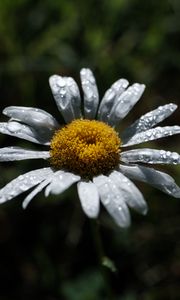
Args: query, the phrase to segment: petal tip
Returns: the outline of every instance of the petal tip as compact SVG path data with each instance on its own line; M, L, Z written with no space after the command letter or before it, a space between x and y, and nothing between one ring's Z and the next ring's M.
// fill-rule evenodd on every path
M142 215L146 216L148 212L148 207L147 206L143 208L145 209L142 210Z
M28 203L26 203L25 199L22 204L22 208L25 210L27 207Z
M7 116L8 114L8 108L10 107L7 107L3 109L2 113Z

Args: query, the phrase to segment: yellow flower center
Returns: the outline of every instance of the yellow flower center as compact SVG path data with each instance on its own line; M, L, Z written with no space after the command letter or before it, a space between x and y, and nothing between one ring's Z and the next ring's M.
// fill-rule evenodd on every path
M64 169L82 176L86 178L86 177L91 178L96 175L101 174L106 174L117 166L119 162L119 157L121 141L116 132L113 128L106 124L100 121L83 119L79 119L73 121L55 133L51 141L50 148L50 162L52 166L58 169Z

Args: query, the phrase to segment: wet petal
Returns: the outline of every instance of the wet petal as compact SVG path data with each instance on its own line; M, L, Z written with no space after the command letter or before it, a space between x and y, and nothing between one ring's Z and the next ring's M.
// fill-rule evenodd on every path
M26 107L10 106L11 107L6 107L3 111L4 114L14 120L19 121L25 124L30 126L41 136L46 136L46 139L49 140L51 139L53 134L55 130L59 128L59 125L55 119L50 114L43 110L35 108L30 107Z
M135 135L128 139L123 141L122 147L125 147L138 144L149 141L154 140L165 137L174 135L180 133L180 126L166 126L164 127L158 127L150 129L146 131L135 134Z
M138 133L145 131L153 127L157 124L161 122L168 117L177 109L177 105L172 103L162 106L160 106L156 109L147 113L139 118L139 119L135 121L132 125L125 129L125 131L121 134L121 138L124 142L125 143L133 136Z
M34 151L25 149L18 147L3 147L5 148L0 148L0 161L13 161L29 159L37 159L41 158L44 159L48 159L50 156L49 151Z
M147 212L147 205L142 194L136 186L126 177L121 173L117 171L113 171L109 176L116 185L119 190L121 197L128 205L136 210L140 213L145 215Z
M24 200L22 204L22 207L25 209L30 202L38 193L42 191L42 189L46 187L49 183L51 181L52 175L49 176L49 177L44 180L29 194L28 195Z
M130 224L130 216L128 208L125 201L122 199L118 189L114 182L109 178L103 175L99 175L99 176L93 178L93 181L95 184L97 186L101 201L107 210L113 218L118 225L122 227L128 227Z
M98 191L94 183L90 181L86 182L87 181L80 181L77 186L80 200L83 210L87 216L91 218L95 218L98 216L99 212L100 205L99 200L99 196Z
M81 101L79 89L76 83L73 78L69 77L63 77L56 75L54 75L49 78L49 83L55 100L58 108L60 111L66 122L67 123L71 122L73 119L80 118L81 116L81 111L80 107L81 105Z
M83 68L80 72L81 82L84 95L84 117L88 119L93 119L95 118L99 102L99 95L97 87L95 78L91 70L87 68Z
M112 126L116 126L129 112L137 102L140 98L144 91L145 87L145 85L136 83L131 86L125 91L121 94L115 102L110 112L108 123Z
M151 149L147 148L142 148L144 149L137 149L121 152L120 156L121 160L122 161L126 163L139 162L153 164L179 164L180 162L180 155L178 154L179 153L162 150Z
M50 140L48 138L47 140L45 136L39 136L37 132L31 127L27 125L22 124L15 121L11 121L10 119L10 121L6 123L4 122L0 123L0 133L6 134L12 136L30 141L34 143L42 144L44 145L48 145L50 144Z
M106 92L103 98L102 99L98 112L98 119L107 123L108 121L109 115L114 103L116 103L115 102L125 90L127 87L129 83L126 79L120 79L114 83Z
M34 170L19 176L15 179L10 182L4 187L0 190L0 203L2 203L12 199L20 194L24 192L43 181L45 179L51 174L53 174L53 172L51 168L44 168L40 169Z
M50 193L55 195L59 194L63 192L67 189L73 184L81 179L80 176L78 176L74 174L69 172L65 172L60 170L55 173L54 174L52 178L51 182L47 187L45 191L45 196L47 197Z
M173 197L178 198L180 198L180 188L175 182L173 178L169 175L163 172L158 171L154 169L142 166L136 166L138 165L130 166L120 165L119 168L122 173L126 176L134 180L136 180L144 182L149 184Z

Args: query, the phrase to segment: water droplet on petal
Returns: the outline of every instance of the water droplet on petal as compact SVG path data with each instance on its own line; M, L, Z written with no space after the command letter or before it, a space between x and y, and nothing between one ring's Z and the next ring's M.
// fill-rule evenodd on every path
M7 129L11 132L14 133L19 131L21 129L21 125L16 122L11 122L13 121L9 122L7 125Z

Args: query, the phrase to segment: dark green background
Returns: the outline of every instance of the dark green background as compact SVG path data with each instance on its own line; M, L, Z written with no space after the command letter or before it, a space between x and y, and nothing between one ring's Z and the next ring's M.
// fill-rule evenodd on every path
M60 119L48 85L48 77L55 73L73 77L79 82L79 72L82 67L90 67L95 73L101 98L108 87L121 76L132 82L141 82L146 84L147 88L143 97L123 123L123 128L142 114L160 105L173 101L178 104L180 95L180 2L176 0L145 1L141 0L106 0L102 1L64 0L35 1L31 0L0 0L0 89L1 109L9 105L35 106L46 110ZM22 299L67 300L111 300L106 294L106 288L99 269L90 222L82 213L75 187L60 196L44 198L43 193L36 197L25 211L20 206L25 195L19 197L0 207L0 300ZM146 218L132 212L132 226L127 230L118 229L108 214L102 209L99 221L105 252L114 262L118 270L116 274L108 273L115 300L169 300L180 299L180 202L146 185L138 184L148 201L149 212ZM43 166L43 162L35 161L23 161L11 163L1 163L1 186L22 173ZM151 147L162 149L178 151L180 146L178 135L170 138L151 143ZM40 149L40 147L27 142L0 135L1 146L16 145ZM160 167L179 181L180 168L175 166ZM179 113L177 111L165 124L179 124ZM1 122L6 119L2 115Z

